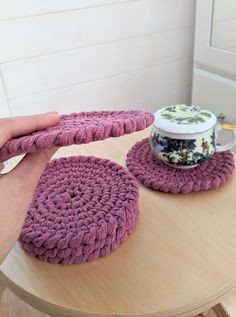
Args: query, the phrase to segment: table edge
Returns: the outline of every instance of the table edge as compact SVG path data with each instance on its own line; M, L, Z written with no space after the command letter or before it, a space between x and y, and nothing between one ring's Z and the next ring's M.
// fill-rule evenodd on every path
M167 310L155 312L155 311L150 312L146 312L138 314L118 314L113 315L93 312L89 312L78 310L72 309L64 306L60 306L56 304L48 302L44 299L38 297L21 288L9 279L0 268L0 278L13 293L24 301L24 302L45 313L57 317L120 317L118 316L127 317L170 317L178 316L185 317L194 316L203 312L209 309L218 304L226 297L234 293L236 289L236 279L229 284L225 286L215 293L209 296L209 300L205 299L201 299L198 303L194 303L180 306Z

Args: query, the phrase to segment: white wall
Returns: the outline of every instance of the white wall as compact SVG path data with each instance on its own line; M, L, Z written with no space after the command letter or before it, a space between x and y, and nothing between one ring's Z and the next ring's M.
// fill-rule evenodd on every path
M12 0L1 0L0 5L0 116L26 114L54 110L64 113L75 111L87 111L97 109L110 109L139 108L153 111L162 105L183 102L190 102L191 90L192 60L195 0L52 0L48 1Z
M212 40L211 44L215 47L234 52L236 52L236 36L235 32L236 28L236 0L214 0L214 9L212 29Z
M228 40L230 39L229 32L235 38L234 26L229 29L222 27L225 22L234 20L236 5L235 0L214 0L198 0L196 10L196 20L194 62L192 93L192 104L198 105L211 110L219 119L223 115L225 123L235 124L236 120L235 104L236 96L236 55L226 50L230 48ZM218 143L225 144L232 139L232 134L228 131L220 131L219 136ZM236 146L232 149L236 152ZM212 34L212 27L213 29L213 37ZM219 47L224 48L219 50ZM213 43L210 42L212 38Z

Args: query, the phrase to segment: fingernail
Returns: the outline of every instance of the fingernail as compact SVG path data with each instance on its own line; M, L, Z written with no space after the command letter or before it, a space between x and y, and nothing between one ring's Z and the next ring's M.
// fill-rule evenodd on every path
M46 114L58 114L58 112L56 111L50 111L48 112L44 113Z

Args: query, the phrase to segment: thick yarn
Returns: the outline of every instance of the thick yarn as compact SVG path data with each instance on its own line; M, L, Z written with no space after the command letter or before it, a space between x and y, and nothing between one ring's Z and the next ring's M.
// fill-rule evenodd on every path
M232 175L234 168L234 161L233 154L229 151L215 153L212 157L194 168L188 169L179 169L171 167L156 158L153 154L150 148L148 138L136 143L130 150L127 155L126 164L130 172L145 186L159 191L175 193L186 193L203 191L219 187L225 183Z
M81 144L99 140L103 140L110 137L116 137L142 130L151 125L154 120L153 114L141 111L97 111L93 112L88 112L74 113L67 115L62 115L60 123L55 126L23 136L11 139L0 149L0 161L9 156L14 156L30 152L34 152L45 149L49 149L53 147L67 146L73 144Z
M23 249L41 260L53 263L71 264L94 260L100 256L106 256L123 242L133 230L137 219L138 211L138 187L136 179L123 167L109 160L93 157L78 156L55 159L49 162L38 184L19 239Z

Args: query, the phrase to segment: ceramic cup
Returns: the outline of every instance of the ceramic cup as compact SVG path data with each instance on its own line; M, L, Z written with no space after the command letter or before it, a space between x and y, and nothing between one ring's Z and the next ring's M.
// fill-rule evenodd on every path
M167 164L177 168L189 168L194 167L212 156L215 152L224 151L232 148L236 143L236 132L231 130L232 139L228 144L219 146L216 141L218 131L222 129L215 115L208 110L192 105L172 105L158 110L155 114L155 122L152 128L150 138L150 145L153 152L158 158Z

